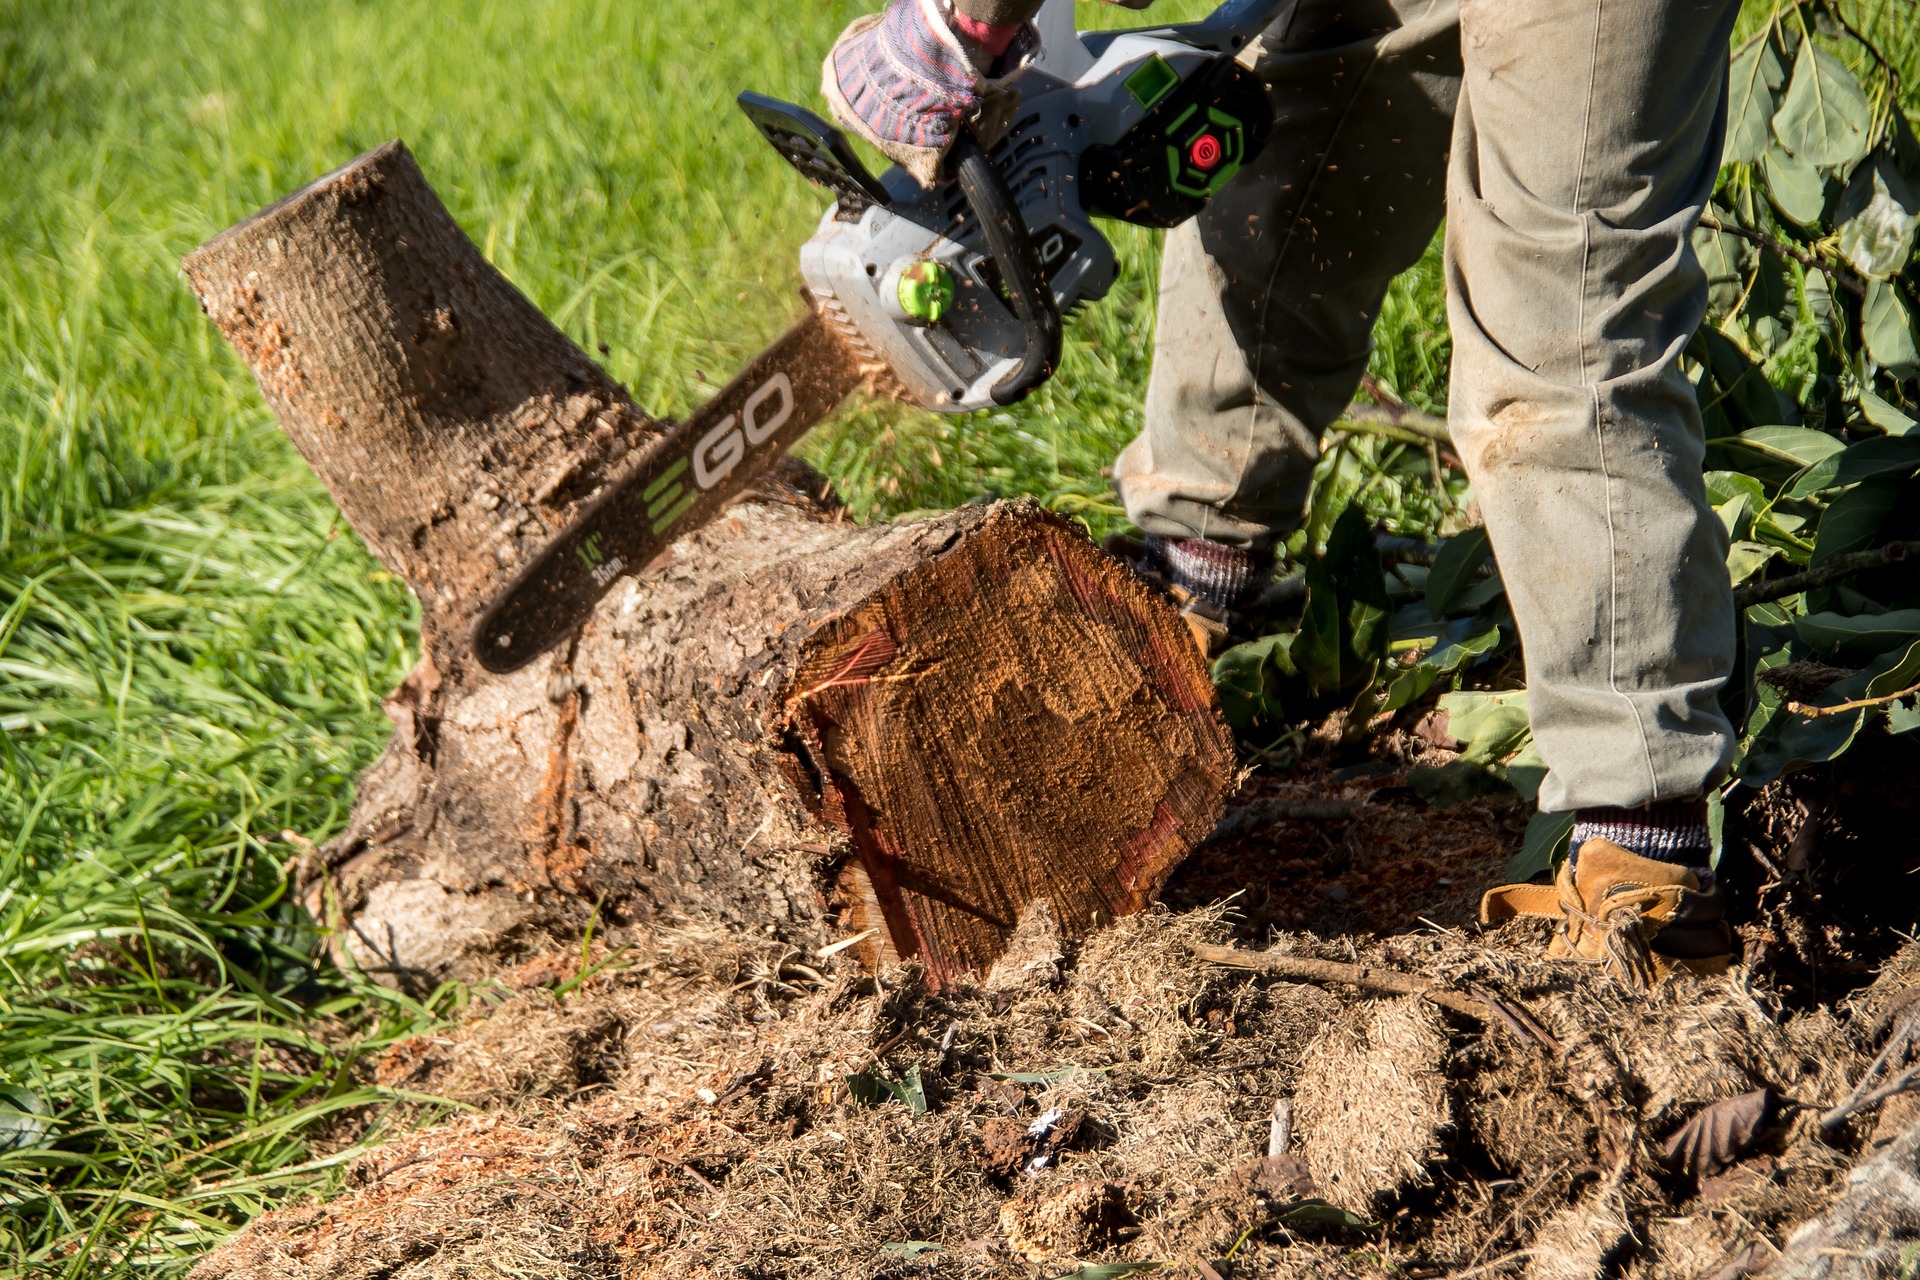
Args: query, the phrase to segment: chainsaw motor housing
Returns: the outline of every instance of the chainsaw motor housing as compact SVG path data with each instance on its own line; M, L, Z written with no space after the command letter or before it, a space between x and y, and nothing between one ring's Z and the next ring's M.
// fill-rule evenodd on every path
M809 110L754 94L741 95L741 107L766 138L809 180L828 189L836 198L800 254L808 298L884 393L940 413L962 413L1013 403L1049 377L1059 358L1059 319L1107 296L1119 267L1096 217L1169 228L1193 216L1262 148L1275 124L1265 85L1234 56L1294 0L1231 0L1199 24L1134 32L1079 33L1073 26L1072 0L1049 0L1035 20L1038 39L1008 83L1021 96L1011 126L969 171L957 147L951 175L927 191L897 166L875 179L839 131ZM995 231L1023 232L1032 253Z

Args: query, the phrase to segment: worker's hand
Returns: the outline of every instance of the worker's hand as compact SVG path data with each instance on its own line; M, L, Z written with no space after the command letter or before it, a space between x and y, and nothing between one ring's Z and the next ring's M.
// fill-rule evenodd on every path
M994 117L1011 118L1010 92L996 89L986 78L994 63L1027 25L1023 22L989 24L952 10L947 0L892 0L884 13L856 20L842 35L824 65L823 91L835 116L928 188L935 184L941 163L964 127L970 126L989 144L997 131L992 126Z

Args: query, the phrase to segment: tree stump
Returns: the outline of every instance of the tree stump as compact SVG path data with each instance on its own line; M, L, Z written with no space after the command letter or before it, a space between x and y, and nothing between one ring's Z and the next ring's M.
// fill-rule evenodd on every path
M861 527L844 520L817 477L796 466L611 592L572 641L510 677L487 675L465 649L472 621L496 589L628 463L659 427L482 257L440 204L402 143L391 142L211 240L183 264L204 309L250 365L283 426L375 554L420 596L423 658L387 705L397 733L363 778L349 825L301 870L302 899L330 926L341 957L403 984L474 974L598 927L648 920L699 920L810 945L852 935L867 962L917 957L937 983L990 964L1028 906L1044 898L1064 935L1141 908L1218 818L1233 771L1232 747L1203 664L1174 611L1068 523L1029 503L1003 503L920 522Z

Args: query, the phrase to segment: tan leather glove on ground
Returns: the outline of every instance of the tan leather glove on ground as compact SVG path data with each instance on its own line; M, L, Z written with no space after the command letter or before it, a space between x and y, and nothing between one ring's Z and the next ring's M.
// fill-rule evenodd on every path
M1553 885L1506 885L1487 892L1479 912L1485 925L1520 917L1560 920L1547 957L1597 963L1629 989L1643 991L1676 969L1704 976L1725 973L1731 962L1731 933L1725 921L1725 900L1717 885L1704 891L1697 876L1686 868L1643 858L1608 840L1589 840L1581 847L1578 858L1563 865Z

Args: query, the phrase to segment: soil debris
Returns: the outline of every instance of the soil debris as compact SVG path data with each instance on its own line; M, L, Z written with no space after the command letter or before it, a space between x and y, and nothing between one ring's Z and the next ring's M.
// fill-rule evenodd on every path
M1781 1012L1731 980L1678 981L1635 1003L1597 972L1539 961L1523 929L1472 940L1449 930L1371 939L1281 935L1276 950L1414 973L1452 990L1496 991L1564 1046L1560 1056L1502 1024L1452 1024L1426 999L1330 988L1207 964L1192 953L1234 932L1224 912L1154 910L1052 951L1053 962L1007 966L1024 977L931 992L911 965L868 976L832 957L811 986L774 943L666 933L544 987L502 993L458 1030L383 1063L417 1088L462 1091L480 1107L362 1155L332 1203L266 1214L199 1267L198 1280L429 1280L536 1273L585 1280L732 1277L1053 1277L1093 1264L1161 1262L1166 1274L1280 1277L1432 1274L1471 1269L1565 1279L1606 1274L1696 1280L1762 1239L1775 1247L1842 1188L1852 1157L1821 1139L1813 1115L1845 1095L1878 1043L1829 1011ZM1657 1142L1717 1103L1765 1086L1781 1098L1781 1117L1738 1154L1711 1203L1659 1165ZM859 1077L918 1084L927 1107L849 1087ZM1289 1120L1286 1151L1274 1152L1276 1103ZM1920 959L1906 954L1887 972L1901 983ZM1887 998L1866 991L1853 1007L1879 1011Z
M1309 765L1251 789L1273 819L1211 840L1173 878L1163 906L1064 942L1044 900L1029 906L991 974L937 988L912 964L864 973L850 948L803 954L772 939L684 929L629 930L586 955L548 956L502 972L458 1027L395 1047L378 1066L380 1080L476 1108L366 1152L331 1202L266 1214L201 1264L198 1280L427 1280L531 1274L578 1280L908 1280L1055 1280L1087 1267L1158 1264L1156 1275L1229 1278L1533 1276L1549 1280L1737 1280L1828 1240L1863 1248L1847 1215L1864 1213L1898 1237L1912 1212L1885 1199L1912 1178L1920 1095L1892 1094L1824 1129L1820 1117L1912 1069L1901 1039L1920 989L1920 949L1890 892L1854 930L1820 903L1871 829L1840 795L1780 787L1734 817L1733 838L1784 851L1820 815L1793 880L1748 887L1747 966L1724 979L1679 978L1636 998L1593 969L1543 961L1540 926L1521 920L1484 934L1471 924L1479 891L1498 880L1526 815L1491 799L1428 811L1392 771ZM1388 747L1415 763L1439 749L1409 735ZM1870 883L1883 886L1912 860L1888 854ZM1790 903L1815 906L1796 934Z

